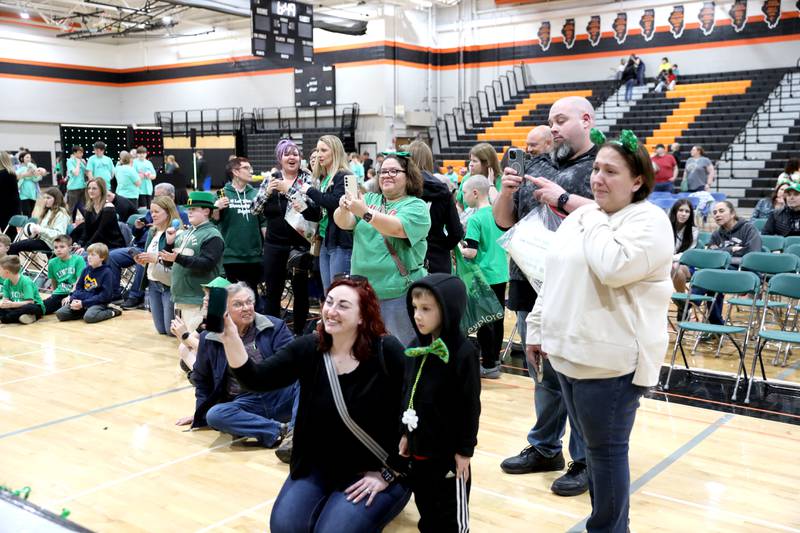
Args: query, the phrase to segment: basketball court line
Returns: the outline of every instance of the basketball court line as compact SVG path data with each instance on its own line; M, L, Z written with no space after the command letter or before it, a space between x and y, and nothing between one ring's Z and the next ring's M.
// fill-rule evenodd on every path
M20 364L28 366L47 371L52 369L51 367L47 367L42 365L39 365L25 361L14 359L12 356L6 359L8 363L13 363Z
M206 533L231 522L247 514L257 510L263 507L266 507L274 503L277 497L275 497L243 510L224 519L195 531L195 533Z
M33 376L11 380L4 382L0 382L0 387L16 383L28 381L33 379L37 379L75 370L111 363L111 360L107 360L103 361L95 361L95 362L50 372Z
M113 362L113 360L100 356L76 350L55 345L51 343L46 343L42 342L0 333L0 337L4 337L10 339L20 341L26 343L36 344L45 348L77 354L108 362ZM34 353L40 351L38 350L26 353Z
M521 498L509 496L492 490L472 485L471 490L473 492L477 492L505 500L509 501L521 506L538 509L536 510L547 512L574 519L580 518L579 514L573 513L555 508L551 505L540 504Z
M192 388L192 384L188 385L171 389L129 400L108 406L98 408L61 418L5 433L0 435L0 440L10 437L22 434L52 426L84 417L106 412L122 407L142 402L151 399ZM103 364L103 361L92 364Z
M637 479L631 483L630 488L631 495L638 491L638 490L688 453L716 431L735 417L733 414L725 414L712 423L684 444ZM582 521L569 528L568 533L580 533L585 530L587 521L590 516L586 516Z
M15 358L20 356L29 355L36 353L40 353L42 351L39 349L35 350L34 350L11 355L1 356L0 355L0 360L9 359Z
M785 525L726 510L722 510L715 506L704 505L699 503L643 490L642 494L651 497L656 498L686 506L692 507L713 513L720 513L728 517L747 522L768 528L773 531L778 530L796 533L800 533L800 529Z

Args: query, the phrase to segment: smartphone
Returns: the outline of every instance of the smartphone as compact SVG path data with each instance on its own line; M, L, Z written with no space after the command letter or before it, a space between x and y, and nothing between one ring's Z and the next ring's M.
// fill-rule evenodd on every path
M224 317L226 312L227 302L227 292L224 288L212 287L210 289L208 309L206 321L206 330L216 333L222 333L224 329Z
M181 309L177 308L175 308L174 311L174 316L177 318L182 318L182 313Z
M224 198L225 196L224 188L223 190L222 188L217 191L217 197L220 199Z
M525 155L524 151L518 148L510 148L508 151L508 166L516 171L518 176L524 176L524 159Z
M344 176L345 184L345 193L353 199L358 198L358 188L357 177L352 174L347 174Z

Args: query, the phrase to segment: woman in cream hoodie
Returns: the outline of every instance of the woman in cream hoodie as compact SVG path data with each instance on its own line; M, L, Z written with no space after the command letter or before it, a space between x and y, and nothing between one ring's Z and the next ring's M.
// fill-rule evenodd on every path
M673 236L669 220L664 211L645 200L653 188L654 180L652 165L646 151L631 131L623 130L620 141L605 142L604 136L593 130L592 141L602 145L596 157L590 183L597 203L583 206L571 213L555 233L559 247L552 247L545 257L545 280L535 306L528 318L528 364L536 365L542 357L548 357L558 376L570 418L578 425L586 442L593 510L587 524L587 531L625 532L628 526L630 472L628 459L629 439L641 395L658 381L660 367L668 344L667 311L672 291L670 271L673 248Z

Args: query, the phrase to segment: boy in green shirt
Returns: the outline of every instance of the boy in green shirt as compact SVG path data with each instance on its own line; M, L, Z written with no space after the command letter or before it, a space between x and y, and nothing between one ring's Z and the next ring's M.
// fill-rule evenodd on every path
M463 183L464 200L467 206L474 209L474 214L467 220L465 239L467 245L460 248L465 259L476 261L495 294L501 306L505 306L506 285L509 279L508 260L505 250L496 242L504 233L496 226L489 201L489 192L492 185L486 177L476 174ZM500 378L499 358L504 332L502 318L480 327L477 336L481 351L482 368L480 376L491 379Z
M119 163L115 168L115 174L117 182L116 194L130 200L134 207L138 205L141 180L132 163L132 157L126 150L120 153Z
M84 155L83 147L79 145L75 145L72 149L72 154L66 162L67 192L67 202L70 213L74 212L78 205L82 204L84 198L86 183L85 178L87 162L83 159Z
M55 313L62 305L63 299L71 293L80 275L86 266L84 259L79 255L71 254L72 238L67 235L60 235L54 239L54 250L55 256L48 263L48 275L52 289L52 295L44 301L45 315Z
M97 178L103 178L107 186L107 190L111 190L111 181L114 174L114 166L112 158L105 156L106 144L101 141L93 143L94 153L89 159L86 165L86 169L87 181Z
M147 148L143 146L139 146L131 155L136 157L133 160L133 166L139 177L140 181L138 207L145 207L149 209L154 192L153 180L157 178L157 174L152 163L147 158Z
M24 274L20 274L21 264L18 255L9 255L0 259L0 276L3 280L2 287L2 300L0 300L0 322L7 324L13 323L30 324L42 317L44 312L44 305L34 282Z

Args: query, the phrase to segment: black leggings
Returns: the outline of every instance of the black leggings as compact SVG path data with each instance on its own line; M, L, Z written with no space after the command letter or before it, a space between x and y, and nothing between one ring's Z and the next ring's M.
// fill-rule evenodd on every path
M265 241L263 258L264 276L266 284L266 314L280 318L281 306L281 299L287 278L290 274L287 267L288 258L291 250L290 246L273 244ZM291 280L293 296L293 322L292 329L296 335L301 335L307 321L309 312L308 271L295 269L291 273Z
M502 345L504 334L504 319L501 318L497 320L480 327L477 333L477 337L481 352L481 363L484 368L493 368L499 364L499 356ZM504 308L505 302L505 297L506 283L500 283L491 285L491 286L502 308Z
M36 200L20 200L21 214L30 217L35 207Z
M51 248L43 241L40 239L26 239L12 243L8 252L9 255L17 255L21 252L35 252L33 251L52 252Z

